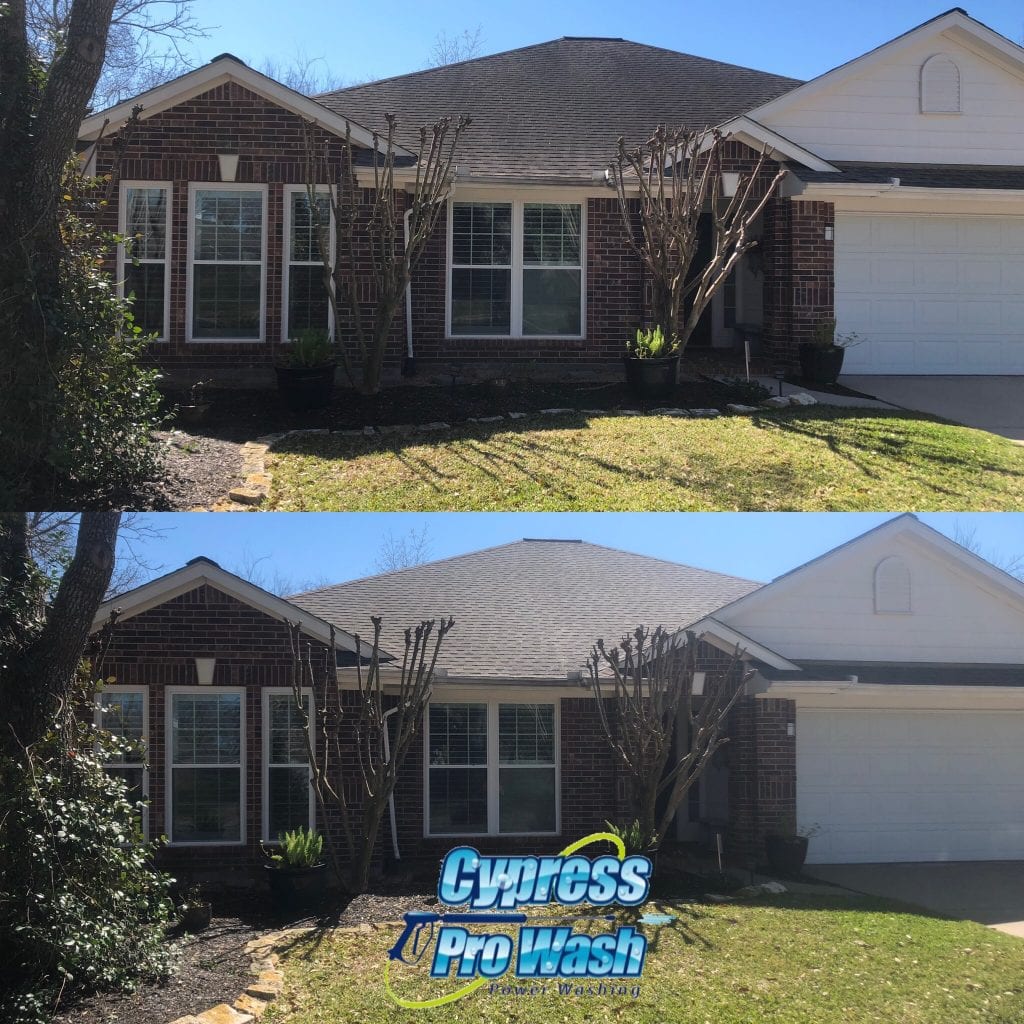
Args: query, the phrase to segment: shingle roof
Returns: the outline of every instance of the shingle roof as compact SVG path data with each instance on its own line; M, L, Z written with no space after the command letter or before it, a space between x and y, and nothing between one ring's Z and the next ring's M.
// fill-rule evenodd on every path
M1024 189L1024 168L1019 166L906 164L896 165L872 163L843 163L832 161L841 173L815 171L793 164L789 168L802 182L813 183L887 184L894 178L898 178L903 187L992 189L1017 190Z
M445 643L439 664L453 677L562 680L583 666L593 643L598 637L614 643L637 625L684 627L762 585L751 581L581 541L526 540L289 597L290 601L342 628L371 636L370 614L381 614L384 621L383 645L401 656L401 630L424 619L452 615L457 623Z
M474 120L460 145L458 163L475 175L587 180L609 165L620 134L633 144L644 140L659 123L698 128L718 124L799 86L798 80L620 39L566 37L558 40L332 92L315 97L325 107L383 132L385 112L397 114L402 144L416 148L415 130L445 115L469 114Z

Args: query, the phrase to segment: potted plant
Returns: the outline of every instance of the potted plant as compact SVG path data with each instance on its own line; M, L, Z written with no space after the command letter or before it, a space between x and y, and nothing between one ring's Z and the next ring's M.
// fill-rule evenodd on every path
M824 384L834 384L841 372L846 348L861 342L859 336L852 332L845 334L836 334L836 321L832 319L822 321L816 326L812 341L799 344L799 355L802 377L806 382Z
M666 337L660 326L652 329L638 329L634 340L627 343L627 349L624 358L627 383L636 396L643 399L666 400L672 397L678 380L679 352L677 339Z
M772 831L765 836L765 849L769 865L773 872L785 876L797 876L801 872L807 856L810 839L819 831L819 826L797 827L794 817L790 816L780 820Z
M323 836L315 830L300 828L293 831L286 831L279 836L279 848L275 851L265 850L270 862L265 865L273 904L277 910L284 913L317 906L323 903L326 892L327 866L322 857Z
M329 334L325 330L315 329L306 329L290 341L285 361L275 367L278 389L290 410L298 412L323 408L330 404L333 393L336 365Z
M181 925L186 931L193 933L201 931L208 927L211 921L212 909L210 901L205 898L201 885L194 885L185 890L179 913Z
M178 417L183 423L195 425L204 421L210 407L210 402L205 400L204 389L208 382L198 381L190 387L190 404L179 405L177 411Z

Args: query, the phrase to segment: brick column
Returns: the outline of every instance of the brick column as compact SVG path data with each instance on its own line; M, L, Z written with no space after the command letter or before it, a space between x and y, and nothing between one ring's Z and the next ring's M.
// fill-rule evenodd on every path
M795 701L785 699L741 698L734 709L730 726L729 798L730 822L728 841L731 855L759 862L763 857L763 836L782 818L796 818L796 737L788 735L788 724L795 723L796 711Z

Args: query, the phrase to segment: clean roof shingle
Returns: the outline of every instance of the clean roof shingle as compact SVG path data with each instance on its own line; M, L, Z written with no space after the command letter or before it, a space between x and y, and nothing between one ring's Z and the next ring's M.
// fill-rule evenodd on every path
M472 174L560 180L587 180L608 166L620 135L633 144L643 141L659 123L697 128L716 125L799 86L798 80L620 39L566 38L327 93L316 97L321 104L370 128L383 133L385 112L398 116L399 142L415 149L417 128L447 115L469 114L474 121L460 145L458 163Z
M581 541L526 540L289 597L290 601L348 631L371 637L370 615L383 615L383 647L401 657L403 630L425 618L455 617L455 627L445 642L439 665L453 677L562 680L583 666L593 644L599 637L612 644L638 625L678 628L692 623L761 586L755 582Z

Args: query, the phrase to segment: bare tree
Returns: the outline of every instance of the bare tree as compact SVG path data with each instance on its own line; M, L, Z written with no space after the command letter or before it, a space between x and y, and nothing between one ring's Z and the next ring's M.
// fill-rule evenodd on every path
M374 632L372 644L366 647L357 634L354 700L346 701L335 658L335 635L332 627L329 647L315 666L310 644L304 642L299 624L288 623L292 650L292 693L302 721L315 794L325 826L325 842L337 877L354 892L364 892L369 881L372 858L381 822L394 791L399 771L420 728L423 712L431 697L434 671L444 640L455 620L423 620L417 627L405 630L401 662L394 665L395 675L385 684L381 676L381 617L371 617ZM319 730L311 729L302 690L309 686L322 705L318 712ZM344 849L339 849L329 823L338 821Z
M324 57L311 57L300 48L288 62L272 58L265 59L258 69L265 75L298 92L311 96L344 88L358 83L347 79L335 71Z
M271 564L271 555L257 555L246 547L238 560L227 570L268 592L282 597L292 594L328 586L331 582L328 578L321 576L298 578L283 572L276 566Z
M728 741L722 732L727 718L750 676L742 671L742 653L738 648L722 669L706 673L700 692L695 692L694 682L700 638L687 631L684 642L660 626L652 631L640 626L609 651L599 639L587 662L589 682L600 716L602 732L618 763L625 769L632 787L632 800L643 835L657 845L665 837L679 807L717 749Z
M192 65L186 50L192 42L207 35L208 28L200 25L193 14L193 0L116 0L112 15L103 69L92 96L92 105L97 109L108 107L168 80L186 71ZM31 43L38 57L45 63L50 63L59 55L68 36L73 0L27 0L26 16Z
M389 531L383 540L375 562L375 570L380 573L392 572L422 564L430 560L432 553L432 542L430 537L428 524L424 523L420 528L412 527L405 534L396 536L393 532Z
M782 169L770 180L763 175L768 151L762 151L752 172L740 176L734 195L724 198L722 188L722 150L726 139L717 130L668 129L661 124L646 143L630 149L620 137L617 155L609 169L626 237L647 271L651 280L653 321L682 353L712 297L725 283L742 256L758 243L750 229L785 176ZM708 215L711 229L711 255L707 263L691 270L700 242L701 218ZM639 237L634 225L635 194L639 194Z
M330 160L325 136L305 121L305 175L309 207L315 225L318 250L322 261L324 281L336 325L349 325L354 353L346 336L335 339L347 379L366 395L379 393L385 354L396 314L402 305L414 269L438 223L454 178L456 152L463 131L471 124L469 118L446 117L418 131L419 145L414 168L405 168L413 176L404 194L404 209L400 210L396 185L396 117L386 113L387 135L373 137L371 189L367 198L356 177L356 153L347 130L342 161ZM338 259L331 251L328 219L320 214L318 185L332 184L328 197L337 231ZM369 260L369 282L361 274L360 263ZM369 316L363 311L367 290L371 295Z
M450 36L444 31L437 35L430 53L428 67L438 67L472 59L481 55L483 42L482 33L482 26L478 25L473 31L466 29L459 34Z
M1017 579L1024 581L1024 552L1002 552L992 549L984 548L977 536L977 529L958 520L954 526L953 540L957 544Z

